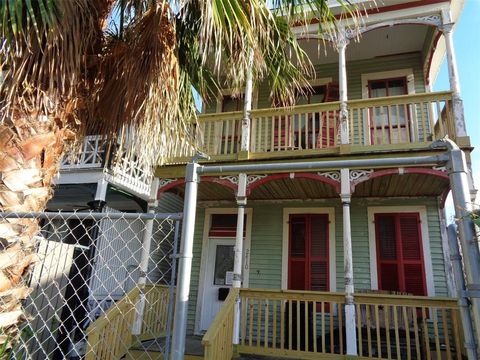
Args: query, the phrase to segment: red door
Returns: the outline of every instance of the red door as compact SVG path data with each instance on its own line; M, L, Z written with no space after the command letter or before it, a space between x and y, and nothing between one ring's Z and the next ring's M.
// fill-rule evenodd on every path
M329 273L328 218L328 214L296 214L290 216L289 256L288 289L299 290L324 291L329 291Z
M388 214L375 214L376 243L377 251L377 267L379 283L379 289L383 290L405 292L415 295L427 295L424 265L424 259L421 235L419 213L390 213Z

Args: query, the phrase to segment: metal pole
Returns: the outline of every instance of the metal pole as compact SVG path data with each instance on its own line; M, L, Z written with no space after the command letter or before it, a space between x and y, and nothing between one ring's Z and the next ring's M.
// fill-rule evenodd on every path
M170 349L171 345L172 327L173 316L172 312L173 308L173 302L176 273L176 265L177 257L178 241L180 229L179 230L180 221L177 220L175 224L175 229L173 246L172 253L172 260L171 279L169 285L169 294L167 322L167 330L165 346L164 357L165 360L169 360Z
M242 285L242 271L243 249L244 218L247 199L246 198L246 191L247 175L242 172L239 176L237 195L238 212L237 219L236 238L234 251L233 288L240 288ZM234 323L233 343L238 345L240 336L240 296L236 300Z
M454 203L456 219L464 265L466 278L466 283L467 295L471 300L474 325L478 335L480 332L480 253L471 214L473 209L470 200L470 196L467 171L467 166L464 152L452 141L448 139L434 143L436 147L444 146L448 147L450 160L447 166Z
M457 236L457 227L454 223L447 227L450 252L450 258L456 284L458 295L458 302L460 309L460 314L462 322L464 337L464 344L467 354L469 360L477 360L477 355L475 338L471 316L468 299L466 296L465 287L465 282L462 264L462 258L460 254Z
M199 178L198 173L198 165L195 160L187 165L185 178L186 184L184 210L184 219L182 228L181 243L181 251L179 255L179 267L175 308L173 336L172 339L172 360L182 360L184 359L189 293L190 287L193 252L194 229L196 212L197 194Z
M343 229L344 251L344 269L345 291L345 323L346 333L347 355L357 355L356 317L355 315L354 294L353 267L351 228L350 207L351 200L350 173L349 169L341 169L341 198L343 210Z
M139 266L140 272L140 276L138 280L138 286L140 290L139 298L136 303L135 309L136 311L136 315L134 323L132 329L132 335L141 335L141 330L145 305L145 286L147 278L149 258L150 258L150 251L152 239L153 227L153 220L147 220L145 224L145 230L143 234L141 258ZM152 207L147 211L150 213L154 213L155 211Z
M356 159L350 160L316 161L285 163L256 164L226 165L200 166L198 170L199 174L244 173L267 172L289 172L297 170L301 171L327 169L372 167L381 166L390 166L388 167L407 165L411 166L420 165L436 165L440 163L446 163L449 159L448 155L443 154L441 155L398 158Z

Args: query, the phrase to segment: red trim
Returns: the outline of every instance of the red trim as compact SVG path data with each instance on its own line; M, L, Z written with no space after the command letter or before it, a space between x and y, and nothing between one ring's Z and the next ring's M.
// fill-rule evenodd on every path
M393 169L388 169L376 171L370 175L360 178L352 183L353 191L357 185L363 182L379 177L391 175L396 174L401 174L401 170L397 168ZM403 174L422 174L436 176L444 179L449 180L448 175L441 171L433 169L423 168L403 168Z
M377 256L377 263L378 285L380 290L385 289L381 279L386 275L382 273L382 265L396 265L397 269L398 283L398 289L387 289L390 290L397 290L403 292L409 292L407 279L405 277L405 265L421 265L422 290L423 294L413 294L416 295L427 295L425 267L423 249L423 242L421 234L420 217L418 213L379 213L375 215L375 233ZM395 247L396 259L382 259L380 249L379 233L380 217L393 217L395 222ZM403 218L410 218L414 217L416 219L419 254L419 260L409 259L405 259L403 253L403 241L405 240L402 236L402 231L400 219ZM386 276L394 276L394 274L389 274Z
M439 3L448 2L444 0L419 0L414 2L405 3L382 7L378 7L371 9L363 10L359 10L358 12L360 16L375 14L392 11L394 11L411 8L428 5ZM339 15L335 15L335 19L346 18L351 18L348 14ZM304 21L295 21L292 26L304 26ZM316 18L309 20L308 24L318 24L319 20Z
M236 193L237 189L237 185L233 184L233 183L227 180L221 179L217 177L211 176L207 176L209 177L201 177L201 182L207 182L216 183L226 187L232 190L234 194ZM186 184L185 183L185 179L183 178L174 181L158 189L157 195L157 199L160 199L159 198L162 193L167 191L180 185Z
M321 175L310 173L293 173L295 178L306 178L322 182L331 186L335 189L336 192L340 193L340 182ZM266 177L256 181L247 187L247 196L250 195L251 191L258 187L267 183L273 181L281 179L290 178L290 173L284 173L280 174L269 175Z

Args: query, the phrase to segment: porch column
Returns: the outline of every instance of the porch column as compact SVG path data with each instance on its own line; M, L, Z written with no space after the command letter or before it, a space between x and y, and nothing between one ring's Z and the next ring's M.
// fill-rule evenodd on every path
M347 91L346 58L346 48L349 42L344 28L340 28L337 35L336 43L338 48L339 58L339 89L340 111L340 124L341 144L349 144L349 132L348 115L347 102L348 98Z
M242 288L242 270L243 248L244 219L246 202L247 204L246 191L247 175L242 172L239 176L237 195L237 200L238 212L237 219L236 238L234 250L233 288ZM236 298L234 326L233 343L238 345L240 336L240 298Z
M252 108L253 77L253 50L249 50L249 61L250 65L247 70L245 91L244 98L244 106L242 123L241 132L241 151L249 152L250 146L249 148L250 138L250 130L251 126L250 115Z
M450 89L453 94L453 111L455 123L456 137L462 137L467 136L464 114L463 103L460 94L460 89L458 72L454 47L453 42L453 24L451 20L450 10L444 10L442 13L442 20L443 24L438 28L443 34L445 40L447 64L449 77Z
M351 227L350 212L351 195L350 178L350 173L349 169L341 169L341 198L343 210L343 229L344 251L344 268L345 290L345 321L346 333L347 355L357 355L356 330L356 314L354 302L353 262L352 249Z
M154 220L145 220L145 227L142 238L142 243L141 256L139 265L140 275L138 281L138 286L140 290L139 297L135 306L136 314L132 329L132 335L141 335L141 330L145 305L145 286L147 279L148 268L150 256L151 242L152 242L153 226ZM156 178L152 184L151 193L151 198L148 204L148 208L147 212L153 214L155 213L155 208L159 205L156 196L159 184L158 178Z

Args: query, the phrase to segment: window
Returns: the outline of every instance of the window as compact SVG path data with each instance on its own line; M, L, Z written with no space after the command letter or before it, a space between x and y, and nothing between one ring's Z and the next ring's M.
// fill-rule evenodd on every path
M379 284L379 289L383 290L405 292L415 295L426 295L426 283L423 250L422 244L419 213L393 213L391 214L375 214L375 231L377 254L377 267Z
M232 97L231 95L224 95L222 99L222 112L242 111L244 106L244 98L242 93L241 95L236 97Z
M237 214L213 214L211 217L211 224L209 232L209 236L214 237L236 237L237 218ZM246 220L246 216L245 214L244 223L244 232L243 236L245 236Z
M289 289L298 290L329 291L329 252L328 215L324 214L296 214L290 215L289 254L289 268L288 285Z
M408 124L408 105L394 105L392 106L381 106L375 107L370 110L370 120L371 138L373 144L388 144L405 142L409 141L408 136L409 132L407 128ZM372 98L394 96L407 94L407 80L405 76L400 78L374 80L368 81L369 97Z

